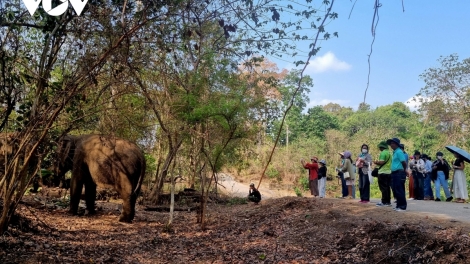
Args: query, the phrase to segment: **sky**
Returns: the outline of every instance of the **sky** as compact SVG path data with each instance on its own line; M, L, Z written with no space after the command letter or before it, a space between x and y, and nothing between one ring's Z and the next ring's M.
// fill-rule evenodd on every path
M379 18L371 61L370 81L366 101L373 108L398 102L407 102L418 93L425 84L419 77L426 69L440 66L438 59L442 56L457 54L461 60L470 57L470 0L403 0L405 12L403 12L401 0L381 0L382 5L379 9ZM340 16L325 28L329 32L338 31L339 37L320 42L321 50L306 69L306 73L312 77L314 84L309 95L310 101L308 108L333 102L356 109L364 99L364 92L367 86L368 66L368 56L372 39L371 29L373 13L374 0L357 0L350 18L348 18L355 0L335 0L334 9ZM278 68L293 68L292 64L278 61ZM415 109L416 105L409 104L411 110ZM303 50L309 50L306 46Z

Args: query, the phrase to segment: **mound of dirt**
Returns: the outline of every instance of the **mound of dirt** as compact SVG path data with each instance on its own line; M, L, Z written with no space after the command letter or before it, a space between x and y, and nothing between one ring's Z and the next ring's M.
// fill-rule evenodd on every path
M148 212L139 207L134 224L117 223L119 205L111 202L98 202L101 209L96 216L80 217L68 215L62 210L26 208L23 204L19 210L23 217L31 219L23 222L34 224L40 219L38 227L27 229L12 226L9 233L0 238L0 263L196 263L390 263L470 263L470 224L437 218L430 219L411 212L401 213L394 212L389 208L378 208L374 206L366 206L347 200L287 197L262 201L260 205L247 204L233 205L209 204L207 211L207 229L202 231L196 221L196 212L175 212L175 219L171 229L167 229L168 212Z

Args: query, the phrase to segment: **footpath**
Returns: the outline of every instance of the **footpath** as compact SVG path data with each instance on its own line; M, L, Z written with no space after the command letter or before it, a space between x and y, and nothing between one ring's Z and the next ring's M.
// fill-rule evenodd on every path
M457 221L470 223L470 203L458 203L441 201L441 202L418 200L407 200L407 211L402 213L404 218L408 212L417 213L421 214L430 218L436 218L447 219L452 222ZM226 173L221 173L218 178L221 191L235 197L245 197L248 195L249 183L242 183L237 181L230 175ZM259 189L262 195L263 199L279 198L289 196L296 196L293 191L290 192L286 190L272 190L262 185ZM371 199L371 203L362 205L369 207L370 206L375 207L376 202L377 203L381 201L378 199ZM255 186L259 183L255 182ZM321 199L319 198L311 198L314 199ZM393 206L389 208L392 210ZM358 201L357 199L352 201Z
M449 221L459 221L466 222L470 223L470 203L460 203L440 201L440 202L433 201L417 200L407 200L407 212L402 212L405 214L408 212L412 212L419 213L430 218L434 217L438 217L451 220ZM378 199L372 199L368 206L372 206L381 201Z

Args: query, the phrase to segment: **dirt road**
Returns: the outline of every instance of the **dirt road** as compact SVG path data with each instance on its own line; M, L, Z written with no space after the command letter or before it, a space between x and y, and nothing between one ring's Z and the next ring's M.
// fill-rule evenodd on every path
M236 197L247 197L249 190L249 183L242 183L235 181L233 177L229 174L225 173L220 173L218 176L219 186L220 184L219 190L231 196ZM259 189L262 195L262 199L278 198L282 197L291 196L296 196L294 191L281 190L272 190L262 185ZM257 182L254 183L257 185Z
M430 218L435 218L446 219L452 221L470 222L470 204L467 203L463 204L448 202L420 201L415 200L413 201L408 201L407 213L418 213L426 216ZM219 176L219 182L223 187L219 190L229 195L235 197L245 197L248 195L249 183L241 183L237 181L230 174L222 173ZM296 196L293 191L281 190L272 190L262 185L260 188L263 200L273 198L279 198L289 196ZM381 200L372 198L371 203L361 205L367 207L373 207ZM388 208L392 211L392 207Z

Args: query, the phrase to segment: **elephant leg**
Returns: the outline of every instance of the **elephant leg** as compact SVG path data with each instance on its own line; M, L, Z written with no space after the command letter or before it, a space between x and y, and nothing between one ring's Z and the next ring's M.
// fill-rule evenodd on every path
M129 216L131 222L134 218L135 214L135 207L138 196L139 195L132 194L130 200L130 211Z
M120 195L123 201L123 208L120 216L119 219L120 222L131 222L133 218L134 212L134 208L132 208L131 203L131 195L127 192L124 194L121 193Z
M75 216L78 212L78 208L82 191L83 186L83 182L79 180L78 181L78 177L72 177L71 183L70 194L70 213L74 214Z
M127 222L131 223L134 218L135 214L135 205L137 200L137 196L133 192L133 186L129 185L119 191L121 197L123 201L123 209L119 218L120 223L121 222Z
M90 178L85 184L85 195L86 207L88 211L88 214L94 214L95 212L96 189L97 186Z

